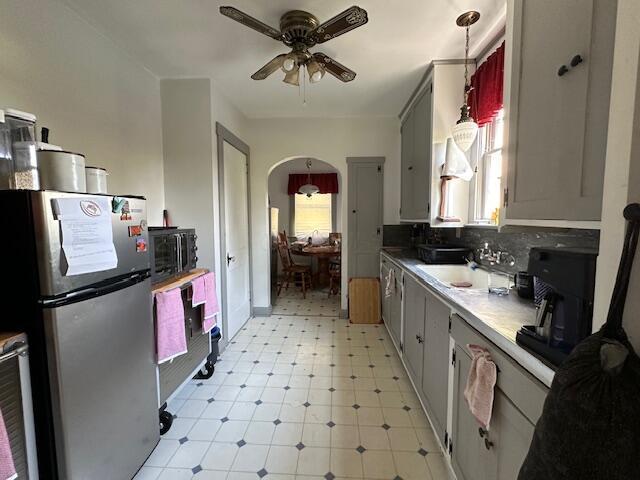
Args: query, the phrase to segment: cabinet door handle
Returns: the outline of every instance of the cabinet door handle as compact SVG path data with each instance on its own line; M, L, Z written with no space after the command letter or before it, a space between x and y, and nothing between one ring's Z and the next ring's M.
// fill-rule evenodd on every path
M561 77L562 76L563 76L569 71L566 65L562 65L558 70L557 75Z
M486 437L484 441L485 447L488 451L489 450L494 446L493 442L492 442L487 438Z
M408 169L408 170L412 171L410 170L413 170L413 166L409 166Z
M416 334L416 340L417 340L419 344L423 343L424 340L423 339L420 335Z
M582 59L581 55L577 54L572 59L570 63L571 67L575 67L581 63L583 62L583 57Z
M480 438L484 438L488 433L488 431L481 427L480 426L478 430Z

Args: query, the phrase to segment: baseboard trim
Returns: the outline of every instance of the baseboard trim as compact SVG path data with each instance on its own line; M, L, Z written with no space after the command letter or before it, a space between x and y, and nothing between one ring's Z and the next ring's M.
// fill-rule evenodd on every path
M347 319L349 318L349 314L347 309L344 309L340 311L340 318L343 319Z
M272 314L272 306L268 306L266 307L253 307L253 315L256 316L271 316Z

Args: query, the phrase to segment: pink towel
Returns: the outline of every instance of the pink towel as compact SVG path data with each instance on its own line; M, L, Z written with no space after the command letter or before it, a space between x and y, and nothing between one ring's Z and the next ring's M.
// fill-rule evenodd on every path
M12 480L18 477L17 475L13 460L9 439L1 411L0 412L0 480Z
M216 290L215 276L213 272L209 272L197 278L192 281L192 303L194 307L198 305L204 304L203 308L204 312L203 315L202 328L204 334L209 333L216 324L216 316L220 311Z
M482 427L488 430L492 414L494 395L494 389L497 378L497 368L491 357L489 352L483 347L476 345L467 345L473 356L466 386L464 391L464 395L471 412Z
M165 362L187 352L184 312L184 308L180 289L176 288L165 292L156 293L156 336L158 364Z

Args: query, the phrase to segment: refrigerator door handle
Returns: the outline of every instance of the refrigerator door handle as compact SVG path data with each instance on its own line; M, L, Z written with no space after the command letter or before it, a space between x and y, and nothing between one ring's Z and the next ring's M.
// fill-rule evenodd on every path
M151 274L147 271L145 272L136 273L105 285L100 285L71 292L60 297L42 299L40 302L44 307L53 308L72 303L78 302L88 298L98 297L112 292L120 290L143 281Z

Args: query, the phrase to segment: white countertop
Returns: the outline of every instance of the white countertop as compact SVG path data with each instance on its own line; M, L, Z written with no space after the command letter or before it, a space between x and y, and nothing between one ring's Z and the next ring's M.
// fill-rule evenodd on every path
M515 294L500 296L481 291L461 288L448 287L416 266L425 264L405 251L387 251L383 250L381 254L409 274L445 302L469 324L512 358L521 366L549 388L556 372L536 357L521 347L516 342L516 333L524 325L534 324L535 314L535 308L533 304L520 298Z

